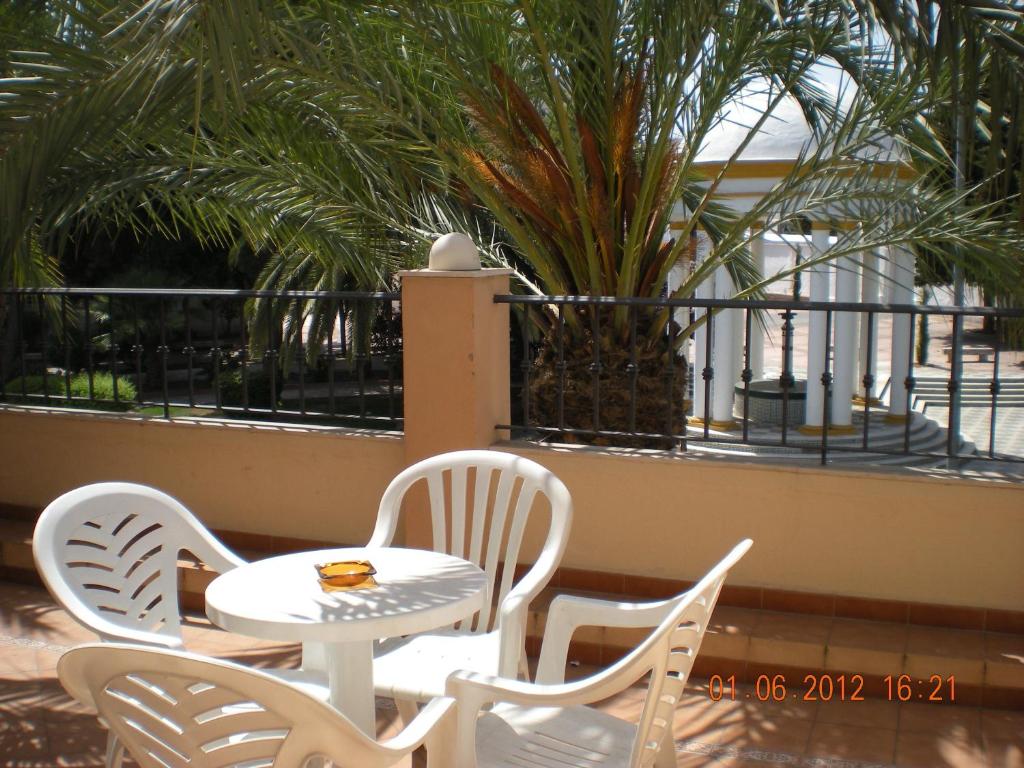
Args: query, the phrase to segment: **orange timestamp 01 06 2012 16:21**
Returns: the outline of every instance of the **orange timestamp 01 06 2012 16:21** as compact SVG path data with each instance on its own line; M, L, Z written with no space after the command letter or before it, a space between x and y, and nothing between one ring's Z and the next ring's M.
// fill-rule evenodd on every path
M867 696L864 676L859 674L821 674L805 674L798 685L793 685L784 674L761 674L754 680L753 689L737 690L736 675L723 676L716 673L709 678L707 692L713 701L742 699L764 702L781 702L791 698L807 702L828 701L864 701ZM898 701L923 701L949 703L956 700L956 684L954 675L945 676L934 674L924 679L905 674L883 676L880 681L881 689L872 693L872 697Z

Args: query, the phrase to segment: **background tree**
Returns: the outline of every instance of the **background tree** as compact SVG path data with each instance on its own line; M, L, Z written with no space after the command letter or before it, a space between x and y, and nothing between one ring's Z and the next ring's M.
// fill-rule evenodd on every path
M260 285L281 287L376 287L387 285L402 258L426 252L423 242L450 228L481 228L488 261L515 267L519 289L539 293L657 297L698 225L713 236L712 252L676 292L683 297L722 264L730 270L740 296L757 296L765 281L750 265L748 243L762 231L831 217L864 222L809 265L880 246L926 244L941 258L969 258L976 268L996 276L1020 249L1020 235L994 205L936 182L931 168L949 164L943 142L917 116L939 107L930 69L905 67L879 51L857 9L837 0L806 2L621 0L479 0L387 5L326 0L317 4L198 0L180 3L87 0L63 5L69 36L15 62L29 78L4 83L13 96L0 105L0 215L12 224L0 233L0 258L16 252L33 226L56 241L84 221L104 219L121 226L186 228L206 240L232 242L239 237L266 259ZM797 99L817 139L782 182L746 215L734 215L715 202L716 189L747 142L714 178L701 177L694 166L699 150L735 102L755 92L766 101L765 115L749 128L748 142L783 99ZM548 312L536 318L538 335L550 350L555 328L564 328L581 364L596 343L612 355L634 331L629 313ZM651 382L674 357L664 342L669 315L663 312L638 317L638 342ZM863 86L847 104L817 82L814 65L832 60L858 72ZM910 184L870 162L885 150L914 163L923 174ZM683 204L685 227L673 243L664 237L673 205ZM303 317L313 308L262 306L254 310ZM156 212L170 212L170 226Z

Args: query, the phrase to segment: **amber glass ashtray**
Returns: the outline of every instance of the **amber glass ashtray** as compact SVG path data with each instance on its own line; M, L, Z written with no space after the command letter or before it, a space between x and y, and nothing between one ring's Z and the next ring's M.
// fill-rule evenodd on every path
M351 561L339 561L315 565L321 587L325 592L342 591L371 588L379 585L374 577L376 570L370 562L365 560L355 560Z

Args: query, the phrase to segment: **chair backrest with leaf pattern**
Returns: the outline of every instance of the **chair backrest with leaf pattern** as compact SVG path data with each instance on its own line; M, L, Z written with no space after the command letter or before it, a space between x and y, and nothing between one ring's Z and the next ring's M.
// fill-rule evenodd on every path
M393 765L425 740L417 737L397 749L377 742L366 735L334 708L267 674L235 664L183 652L119 644L106 643L82 645L63 654L58 665L58 676L70 695L96 709L142 768L245 768L253 766L300 768L311 757L327 758L337 767L382 768Z
M245 563L221 544L181 503L161 491L139 484L114 482L88 485L66 493L49 504L39 518L33 536L33 551L37 568L52 595L77 620L105 640L122 640L173 647L181 646L177 564L180 552L186 549L219 573Z

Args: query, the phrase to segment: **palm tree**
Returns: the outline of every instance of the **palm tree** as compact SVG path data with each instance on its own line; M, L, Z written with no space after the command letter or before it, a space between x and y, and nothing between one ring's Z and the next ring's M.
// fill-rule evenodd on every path
M389 5L325 0L319 3L83 0L67 7L73 40L54 40L41 54L17 59L18 73L31 76L4 84L16 97L0 103L0 215L9 224L0 234L0 259L9 260L34 225L54 243L73 223L106 217L123 226L154 226L152 211L168 212L203 238L243 239L267 256L262 286L381 287L399 260L451 225L482 230L487 259L515 267L519 290L537 293L658 297L698 226L712 235L713 251L675 293L685 297L719 265L729 268L741 296L757 296L764 283L750 262L748 244L761 230L834 215L865 222L842 238L820 261L880 246L926 243L941 257L967 259L995 274L1020 247L1020 236L993 207L936 184L926 173L909 185L864 163L886 139L922 170L948 162L942 143L915 119L935 106L930 70L903 68L875 50L859 9L839 0L804 2L634 0L457 0ZM751 212L738 216L716 202L715 192L736 156L712 179L699 174L695 161L706 138L727 116L730 104L752 89L762 92L770 106L796 98L819 141ZM563 329L581 367L600 344L611 376L624 340L636 334L644 378L656 383L675 356L664 345L667 311L642 314L635 323L625 310L599 315L548 310L530 318L545 349L539 364L550 373L555 329ZM832 60L858 72L863 87L845 108L817 82L815 65ZM672 206L680 200L688 215L676 240L664 240ZM663 412L664 386L651 384L649 412ZM301 317L313 308L266 306L256 310Z

